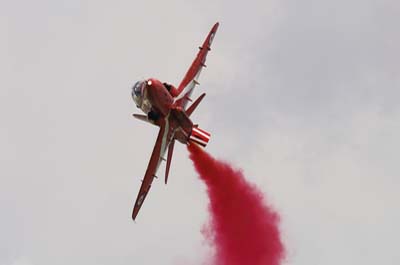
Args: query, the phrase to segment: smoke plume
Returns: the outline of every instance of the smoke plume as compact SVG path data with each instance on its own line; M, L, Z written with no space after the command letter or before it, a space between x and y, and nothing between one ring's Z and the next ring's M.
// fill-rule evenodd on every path
M205 232L206 239L212 244L215 253L210 261L212 265L279 265L284 255L284 248L281 240L278 226L279 218L277 214L269 206L265 204L262 193L253 185L249 184L245 179L241 171L232 168L229 164L220 161L212 157L196 145L192 143L188 148L190 156L199 175L206 185L209 199L209 206L210 220Z

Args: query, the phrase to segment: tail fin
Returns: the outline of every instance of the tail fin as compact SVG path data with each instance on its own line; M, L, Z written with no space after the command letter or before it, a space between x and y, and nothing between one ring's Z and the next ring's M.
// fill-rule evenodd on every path
M195 143L204 147L208 144L209 141L211 136L210 133L207 132L201 129L196 126L195 125L192 129L192 130L191 134L189 138L189 142Z

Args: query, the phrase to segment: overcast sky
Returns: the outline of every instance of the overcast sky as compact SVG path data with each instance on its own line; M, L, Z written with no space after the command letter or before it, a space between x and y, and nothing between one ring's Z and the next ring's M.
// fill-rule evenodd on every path
M137 79L152 77L178 84L212 25L218 20L221 24L194 97L203 92L208 94L192 118L212 134L208 151L242 169L250 181L257 184L282 218L281 227L287 252L286 265L351 265L400 264L399 240L400 236L400 170L398 153L400 149L400 52L400 2L395 0L314 0L228 1L93 1L64 0L0 1L0 265L122 265L133 264L200 265L208 251L200 232L208 216L205 188L194 171L184 146L176 146L168 186L156 180L135 223L131 221L131 211L155 141L157 129L132 118L130 114L139 112L130 98L130 88Z

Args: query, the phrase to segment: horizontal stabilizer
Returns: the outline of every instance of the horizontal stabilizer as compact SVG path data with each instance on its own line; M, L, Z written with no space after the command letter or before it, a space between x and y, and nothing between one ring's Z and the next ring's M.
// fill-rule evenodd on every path
M154 125L154 122L153 121L148 119L147 115L137 114L133 114L133 118L134 117L140 120Z
M202 100L205 96L206 94L204 93L197 99L196 100L186 111L186 113L189 117L192 114Z

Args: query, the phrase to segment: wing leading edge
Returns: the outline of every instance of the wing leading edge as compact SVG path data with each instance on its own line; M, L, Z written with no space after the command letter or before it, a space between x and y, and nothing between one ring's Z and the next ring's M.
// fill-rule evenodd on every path
M160 126L160 128L154 148L143 180L134 206L132 216L133 220L135 220L140 209L151 187L151 185L156 175L155 175L162 160L166 150L171 141L173 137L173 132L169 126L168 118L166 118Z
M176 101L181 107L186 107L187 103L190 99L191 94L195 86L199 84L198 79L200 75L202 68L205 67L206 58L208 53L211 49L211 45L218 28L219 24L218 21L212 28L201 46L199 47L199 51L197 55L192 64L185 75L178 88L178 92L179 94L177 98L176 97Z

